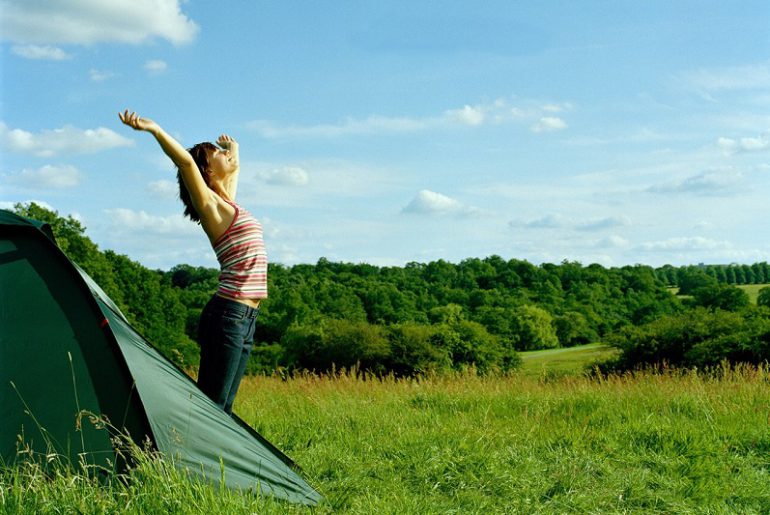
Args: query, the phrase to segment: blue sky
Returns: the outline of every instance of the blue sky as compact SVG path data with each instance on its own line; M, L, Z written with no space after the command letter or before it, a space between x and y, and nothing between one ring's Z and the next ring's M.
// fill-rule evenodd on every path
M181 218L172 167L149 135L133 132L119 123L116 112L127 107L153 119L187 146L228 133L240 141L242 174L238 200L263 221L270 260L286 264L313 263L319 258L386 265L497 255L539 263L569 260L613 266L629 264L750 263L770 257L770 2L641 2L469 2L297 2L169 0L1 0L0 5L0 206L33 200L81 220L94 242L158 269L181 263L217 266L201 228Z

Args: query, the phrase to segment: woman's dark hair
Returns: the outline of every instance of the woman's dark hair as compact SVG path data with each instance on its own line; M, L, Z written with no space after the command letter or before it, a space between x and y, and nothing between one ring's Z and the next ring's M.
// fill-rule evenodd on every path
M215 145L209 142L204 142L195 145L187 150L193 158L206 184L209 185L209 177L208 173L209 161L208 157L210 152L218 149ZM189 193L180 172L177 168L177 178L179 186L179 196L185 207L184 211L184 215L196 222L200 223L200 217L194 207Z

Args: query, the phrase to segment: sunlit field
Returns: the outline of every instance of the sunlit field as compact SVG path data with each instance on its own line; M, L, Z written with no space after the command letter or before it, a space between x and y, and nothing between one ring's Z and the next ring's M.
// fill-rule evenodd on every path
M759 291L763 288L770 287L770 284L750 284L746 285L737 285L735 286L743 290L747 293L752 304L756 304L758 296ZM667 289L676 295L679 289L678 287L670 287Z
M615 348L599 343L578 346L534 351L521 352L522 362L519 372L526 375L540 377L555 377L564 375L585 373L590 370L592 365L616 356L619 351Z
M744 285L738 286L742 289L748 294L750 299L752 303L756 304L759 291L763 288L770 287L770 284L753 284L749 285Z
M766 513L770 502L770 370L741 368L708 375L675 372L647 373L597 379L576 375L553 378L524 374L486 379L470 375L415 380L377 379L352 375L246 378L237 401L236 412L301 465L304 474L327 499L314 513ZM114 478L105 484L71 470L60 469L47 478L37 466L19 465L3 470L0 511L15 513L159 513L304 513L308 509L190 481L165 462L142 457L139 467L120 481Z

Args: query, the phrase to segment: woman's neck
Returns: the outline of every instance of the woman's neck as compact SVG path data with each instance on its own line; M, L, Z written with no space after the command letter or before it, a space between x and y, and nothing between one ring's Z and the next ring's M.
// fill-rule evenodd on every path
M224 182L218 182L211 181L210 186L211 190L215 192L218 195L224 200L228 201L233 202L234 200L229 189Z

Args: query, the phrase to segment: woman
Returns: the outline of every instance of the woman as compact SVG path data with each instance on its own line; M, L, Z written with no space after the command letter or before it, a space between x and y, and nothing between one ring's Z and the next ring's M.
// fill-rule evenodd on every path
M232 404L246 367L252 345L256 321L261 299L267 298L267 261L260 223L249 213L235 203L239 171L238 144L233 138L223 133L217 140L218 147L208 142L200 143L187 150L153 121L127 110L119 115L121 121L136 130L148 132L153 135L165 153L175 164L185 215L200 224L210 241L221 267L218 289L201 314L198 335L201 352L198 382L199 388L228 414L232 412Z

